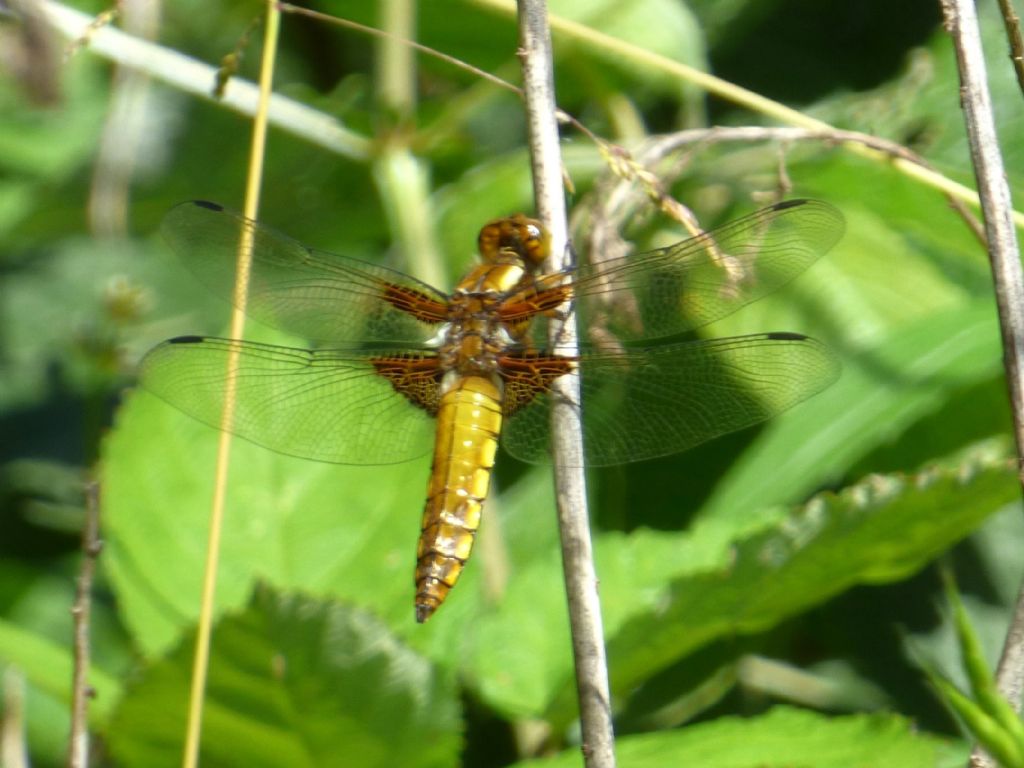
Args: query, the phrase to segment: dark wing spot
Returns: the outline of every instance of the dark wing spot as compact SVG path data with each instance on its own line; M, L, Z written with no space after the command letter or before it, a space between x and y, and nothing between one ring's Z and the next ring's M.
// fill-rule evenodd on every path
M204 337L193 335L181 336L170 339L165 343L174 344L192 344L204 342Z
M809 202L807 199L794 199L792 200L782 201L770 207L774 210L784 210L801 206Z

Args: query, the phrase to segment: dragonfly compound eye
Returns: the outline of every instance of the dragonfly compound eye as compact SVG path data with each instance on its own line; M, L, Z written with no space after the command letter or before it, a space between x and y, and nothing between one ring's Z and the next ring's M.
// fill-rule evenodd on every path
M547 258L549 251L549 237L539 221L529 218L522 214L494 220L483 227L478 238L478 248L483 261L490 263L497 262L502 256L510 254L526 260L534 264L539 264Z

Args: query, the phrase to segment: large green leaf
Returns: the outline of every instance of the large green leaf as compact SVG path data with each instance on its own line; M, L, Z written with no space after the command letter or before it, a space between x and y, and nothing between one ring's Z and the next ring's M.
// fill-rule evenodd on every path
M609 646L613 690L624 693L655 670L686 655L688 651L725 634L761 631L856 584L881 584L905 578L978 526L986 517L1018 498L1012 467L1002 451L994 452L988 443L968 457L909 476L871 476L839 493L824 493L771 528L734 544L731 563L726 568L680 577L669 584L655 610L635 616L613 631Z
M903 579L977 527L984 518L1014 500L1018 493L1012 469L1004 454L985 444L967 456L913 475L872 476L838 494L826 493L786 515L775 509L751 532L708 519L686 534L647 531L598 535L596 546L613 694L621 698L650 676L719 637L762 631L857 584L879 584ZM494 707L521 716L541 714L564 724L575 696L557 552L553 549L517 573L499 610L481 618L476 627L474 650L469 657L471 678ZM512 644L500 641L511 635L522 641Z
M366 606L400 624L412 624L412 572L427 470L424 461L389 467L353 468L293 459L235 439L233 446L217 595L218 609L241 606L259 578L279 586L342 597ZM124 402L116 426L103 447L103 522L106 547L102 561L117 593L127 624L144 651L151 653L167 648L182 628L194 622L198 609L218 432L189 419L148 393L135 392Z
M583 0L557 0L551 4L551 12L648 53L653 53L697 69L706 68L703 36L695 18L686 5L660 0L643 0L627 3L605 0L598 2ZM571 72L580 57L587 56L602 59L636 82L633 92L634 99L645 89L656 88L681 93L683 84L674 78L652 68L645 69L617 51L555 27L556 50L564 72ZM574 96L576 88L571 78L566 77L564 86L558 89L562 95Z
M939 765L955 765L966 758L968 747L962 743L954 744L934 736L920 733L908 719L894 715L860 715L830 718L806 711L778 706L765 715L754 718L728 717L680 730L622 737L616 744L617 764L622 768L658 768L687 765L715 768L848 768L863 766L914 768L934 768ZM583 765L578 749L549 760L533 760L516 763L514 768L559 768Z
M797 498L840 476L861 457L905 430L917 421L938 412L962 390L999 376L1000 341L992 305L986 301L934 314L893 334L885 343L845 359L841 380L827 391L770 423L753 447L737 459L701 512L701 516L747 516L751 509Z
M210 659L200 760L204 766L397 766L421 767L453 765L461 745L461 720L453 675L439 670L395 640L386 627L365 612L296 595L280 595L267 588L259 590L245 610L222 619L216 627ZM190 636L171 654L146 666L128 689L115 714L109 736L110 747L119 765L152 768L180 765L194 637Z
M969 185L974 182L963 115L951 86L958 83L956 52L945 33L939 30L925 45L908 56L903 72L871 91L845 94L826 101L815 113L834 124L888 138L909 145L942 171ZM1006 165L1007 179L1017 192L1024 181L1020 159L1024 153L1024 109L1013 67L1007 65L1005 57L1006 41L1004 25L996 6L981 5L979 9L979 25L987 62L987 81L995 114L1001 152Z

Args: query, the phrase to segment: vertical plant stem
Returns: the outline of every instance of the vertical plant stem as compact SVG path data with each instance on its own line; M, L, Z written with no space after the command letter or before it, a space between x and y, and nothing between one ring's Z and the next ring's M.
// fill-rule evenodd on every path
M378 98L381 104L394 111L404 118L412 113L415 103L415 50L404 41L415 38L416 5L410 0L381 0L381 28L389 34L377 39L377 70L376 75Z
M29 768L29 764L26 734L25 691L26 683L23 675L17 667L10 665L0 670L0 708L4 716L0 718L0 764L5 768Z
M555 459L556 498L580 711L583 755L586 768L609 768L615 765L614 744L604 638L587 509L578 377L566 376L554 383L552 402L552 448ZM537 214L551 235L553 270L567 268L569 255L559 139L554 91L551 41L545 0L518 0L518 15L525 100ZM575 317L570 314L561 322L553 324L551 343L562 355L574 356L577 345Z
M211 507L200 611L193 664L185 747L182 764L186 768L197 768L199 754L203 708L206 688L220 546L222 532L231 444L230 428L233 421L235 406L235 383L238 363L237 354L230 354L227 362L225 396L216 464L214 492ZM252 220L257 217L266 140L267 118L273 79L280 15L274 0L268 0L260 79L260 95L254 123L244 206L245 215ZM240 339L243 334L251 259L252 231L243 228L239 244L230 332L230 338Z
M999 0L1000 11L1002 16L1010 49L1010 56L1020 89L1024 94L1024 40L1021 35L1020 20L1013 7L1011 0Z
M419 279L436 286L446 284L446 272L437 244L437 235L434 225L434 207L430 192L430 170L428 165L413 153L409 146L393 138L373 162L373 176L394 240L399 244L409 272Z
M1018 476L1024 487L1024 378L1021 367L1024 356L1024 277L1012 217L1012 205L997 138L974 0L941 0L945 22L954 42L961 82L960 95L984 218L1002 336L1005 367L1013 416L1018 460ZM1024 590L1023 585L996 672L997 688L1019 712L1024 682ZM994 765L977 747L971 758L971 765L982 766Z
M376 67L377 99L387 128L373 161L373 176L394 240L400 247L410 272L420 279L433 285L444 285L446 274L437 244L431 188L430 165L412 151L410 142L414 134L411 122L415 116L416 88L416 60L410 40L415 35L417 6L409 0L384 0L381 4L381 23L383 35L378 39Z
M84 768L88 765L89 743L87 724L88 701L91 695L91 689L88 683L90 660L90 632L91 598L96 560L100 552L99 529L99 485L90 479L85 488L85 515L81 541L82 555L82 564L76 586L76 597L72 608L73 626L73 672L71 721L67 765L71 768Z

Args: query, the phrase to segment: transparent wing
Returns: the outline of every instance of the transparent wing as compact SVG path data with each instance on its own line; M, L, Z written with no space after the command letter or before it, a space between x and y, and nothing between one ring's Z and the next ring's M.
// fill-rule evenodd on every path
M220 427L228 380L235 382L236 404L231 432L279 453L328 462L365 465L402 462L425 454L431 447L434 419L423 409L415 406L375 369L374 360L389 359L393 352L326 350L313 351L216 338L184 337L163 343L151 350L141 362L141 382L144 387L185 413L215 428ZM229 355L237 352L237 364L229 375ZM419 359L431 359L426 351ZM403 359L412 360L414 356L406 353Z
M708 440L767 420L832 384L841 372L837 358L820 342L797 334L771 333L756 335L670 344L648 349L636 349L581 356L575 375L581 378L585 460L589 466L603 466L654 458L683 451ZM502 438L505 450L522 461L550 462L549 445L550 394L541 394L508 419Z
M255 319L311 340L326 342L418 342L431 337L447 303L446 297L434 288L394 270L314 249L210 202L193 201L175 206L164 219L161 233L185 265L214 293L230 301L233 295L237 254L243 231L252 234L252 266L247 313Z
M667 337L694 329L723 317L780 288L828 251L842 236L845 225L841 212L825 202L795 199L769 207L701 235L664 248L624 258L581 266L563 278L570 284L579 323L582 344L607 349L609 344ZM532 335L540 347L546 330L546 322L537 322ZM559 278L541 279L541 285Z

